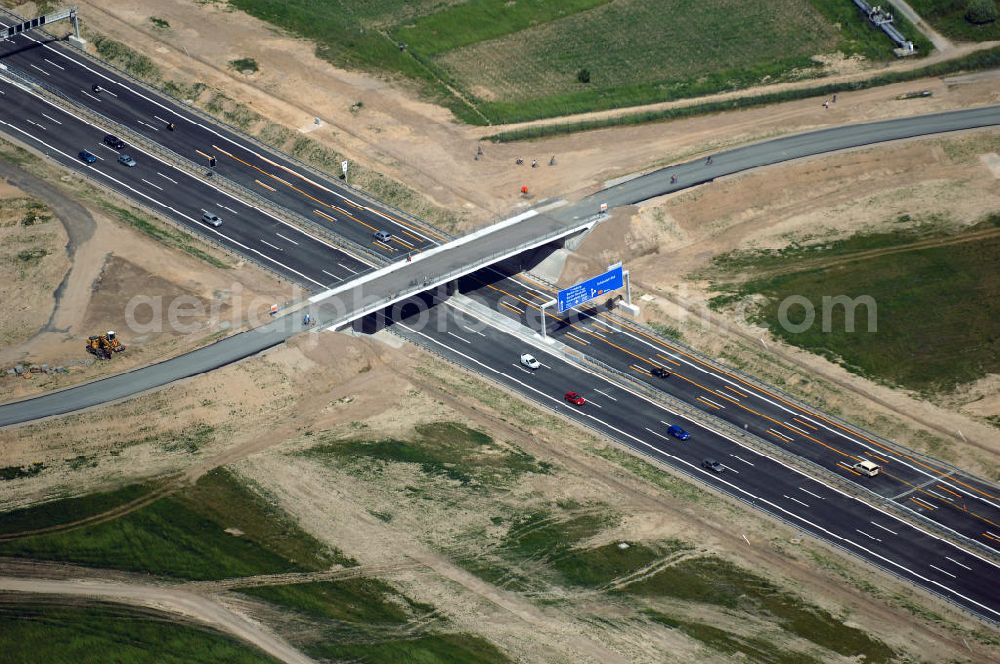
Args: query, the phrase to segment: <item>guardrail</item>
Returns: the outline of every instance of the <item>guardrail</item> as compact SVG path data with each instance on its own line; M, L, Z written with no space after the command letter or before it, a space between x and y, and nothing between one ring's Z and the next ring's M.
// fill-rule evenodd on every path
M930 465L934 465L942 469L947 474L959 474L1000 491L1000 486L993 482L976 476L954 465L905 446L850 423L835 415L822 411L823 417L857 436L871 439L900 455L914 457ZM799 398L792 395L777 387L768 384L731 366L723 365L716 361L674 339L666 337L647 326L642 326L644 333L653 336L666 345L677 347L720 372L732 374L762 391L767 391L778 394L785 401L806 412L821 412L817 408L805 403ZM625 326L637 326L638 323L614 313L609 315Z
M61 109L84 118L108 132L123 138L129 143L149 153L154 154L179 170L198 180L210 185L258 208L265 213L316 235L344 252L357 258L357 254L362 254L377 265L388 263L387 258L340 236L314 220L275 204L265 197L225 177L205 174L211 172L188 158L151 140L134 130L88 107L81 106L60 92L46 87L42 81L22 71L6 68L5 74L20 81Z
M117 198L121 198L129 205L142 210L154 217L165 220L169 225L188 233L191 229L162 209L157 209L146 203L126 196L119 191L109 186L102 180L94 177L91 173L81 170L72 171L83 178L93 186ZM297 285L302 285L298 281L275 269L267 263L251 255L244 254L206 235L197 235L196 238L233 257L250 262L282 281ZM31 144L16 136L6 135L8 140L22 145L27 149L38 153L61 167L66 165L56 160L49 153Z
M397 215L426 231L452 240L453 236L406 212L390 204L376 200L366 192L355 187L345 180L336 178L293 156L282 152L245 133L245 131L198 108L184 100L177 99L168 93L136 78L112 63L94 56L83 49L75 49L74 53L78 54L95 64L113 71L132 85L143 89L146 93L167 98L171 100L185 111L208 123L220 126L241 139L276 158L283 159L320 179L325 180L334 187L342 187L358 198L376 207ZM7 9L0 7L0 14L4 14L19 22L23 21L22 17ZM43 28L37 28L33 31L46 35L54 41L63 41Z
M602 430L589 421L573 419L554 410L549 403L544 402L534 395L518 392L520 397L547 411L570 419L574 424L587 428L603 439L615 442L644 457L657 466L667 468L672 472L681 474L698 486L721 494L728 498L736 500L753 509L764 512L770 517L780 521L794 530L839 550L847 555L897 579L909 586L916 585L922 590L942 600L963 613L992 626L1000 625L1000 621L995 620L983 614L978 613L929 586L916 584L914 580L901 574L892 568L860 555L858 551L853 550L836 541L824 538L783 515L747 499L737 493L728 491L725 488L706 484L703 478L685 467L671 464L647 450L631 446L625 441L617 439L611 434ZM476 374L479 378L504 390L509 388L492 376L473 370L443 353L429 344L417 341L425 350L451 365ZM389 328L389 332L406 341L405 336Z
M494 252L462 267L434 277L423 275L423 280L417 279L411 280L404 289L395 291L372 302L364 304L361 309L349 313L330 325L339 327L377 311L409 297L435 288L511 256L545 244L575 232L589 223L594 223L601 215L594 215L578 222L571 228L559 228L543 235L501 251ZM406 269L415 270L420 263L419 258L410 263L394 263L379 269L387 271ZM324 300L352 287L351 282L337 287L325 297L315 301L319 304ZM367 281L376 277L371 273L367 273Z
M807 475L834 486L837 490L868 504L875 505L912 526L917 522L926 530L933 531L933 535L957 544L969 545L1000 566L1000 556L997 552L966 536L949 529L922 514L907 509L895 501L835 473L820 464L775 445L770 441L725 421L639 380L623 371L587 355L582 355L584 361L599 370L613 375L621 382L655 402L665 405L688 418L709 428L719 430L750 448L766 456L779 458L783 464L799 469Z

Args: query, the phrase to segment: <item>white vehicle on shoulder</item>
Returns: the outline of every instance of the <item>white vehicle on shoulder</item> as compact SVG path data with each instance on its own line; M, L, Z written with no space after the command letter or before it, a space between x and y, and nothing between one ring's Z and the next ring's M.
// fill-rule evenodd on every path
M538 369L541 365L535 357L530 354L525 353L520 356L520 364L529 369L534 370Z

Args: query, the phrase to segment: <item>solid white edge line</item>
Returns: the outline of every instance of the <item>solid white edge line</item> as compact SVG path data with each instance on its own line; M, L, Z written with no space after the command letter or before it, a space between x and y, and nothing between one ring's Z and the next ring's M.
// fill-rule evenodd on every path
M630 439L695 471L727 486L734 491L767 505L788 516L830 536L834 540L841 541L867 553L871 556L905 572L926 583L940 588L957 597L1000 617L1000 612L969 598L941 583L924 576L857 543L833 532L766 499L760 497L725 480L717 474L711 474L695 465L660 449L581 410L575 410L583 417L589 418L615 432ZM396 322L401 327L427 339L433 343L444 347L495 374L506 375L476 359L449 347L419 331L413 329L400 322ZM526 389L537 394L544 399L558 402L559 400L515 378L508 376L509 380L517 383ZM742 447L740 443L718 432L714 432ZM859 500L864 505L878 511L882 511ZM936 537L934 538L947 544L951 543ZM793 472L800 474L796 469L788 468ZM847 498L852 497L844 493Z

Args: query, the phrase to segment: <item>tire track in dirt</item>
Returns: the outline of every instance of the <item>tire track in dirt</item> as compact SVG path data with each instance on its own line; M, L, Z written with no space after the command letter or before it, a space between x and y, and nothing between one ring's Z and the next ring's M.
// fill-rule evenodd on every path
M813 261L807 261L803 264L755 271L753 273L754 278L777 276L799 272L811 271L836 267L858 261L881 257L895 254L962 244L989 239L1000 236L1000 227L940 238L932 238L916 241L905 245L878 249L865 250L846 255Z
M312 660L285 641L262 626L216 601L179 588L98 580L23 578L0 576L0 591L20 593L96 599L148 608L190 619L214 628L250 644L287 664L313 664Z
M171 479L167 484L133 500L100 513L69 522L31 530L0 534L0 542L9 541L37 535L48 534L73 530L81 527L95 525L119 518L149 505L179 490L183 486L175 479Z

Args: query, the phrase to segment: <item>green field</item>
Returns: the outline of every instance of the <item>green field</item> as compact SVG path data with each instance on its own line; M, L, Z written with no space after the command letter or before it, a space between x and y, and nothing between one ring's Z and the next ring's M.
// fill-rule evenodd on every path
M667 0L653 4L644 0L453 0L449 2L388 0L365 3L328 0L319 8L311 0L229 0L230 5L315 42L318 55L341 66L398 74L420 82L426 95L450 107L464 121L477 124L505 123L682 98L817 75L820 67L811 56L840 52L876 60L892 59L890 41L863 21L849 1L839 5L821 0ZM929 45L904 23L901 27L925 53Z
M503 485L525 473L547 474L551 470L549 465L518 449L498 444L485 434L456 423L443 422L417 426L415 437L410 440L385 439L381 440L350 440L344 441L320 439L320 444L304 453L309 457L354 466L356 470L378 473L380 468L390 463L416 464L427 476L447 478L472 487Z
M786 630L804 639L844 656L853 657L863 654L865 662L893 662L894 651L862 630L845 624L827 612L779 590L770 582L724 560L712 557L702 557L682 561L640 582L627 586L624 592L645 597L670 597L688 601L716 605L732 610L741 610L755 616L766 616L779 624Z
M983 41L1000 40L1000 20L981 25L975 25L965 19L965 12L969 0L909 0L909 3L920 16L937 30L946 36L956 40L967 41Z
M287 517L244 488L227 471L217 470L203 477L197 485L114 519L84 527L0 542L0 555L70 562L96 567L116 569L198 580L271 573L322 570L334 563L354 564L334 551L329 551L289 521ZM58 511L61 501L42 506L47 513ZM236 537L225 529L236 529L244 533ZM25 523L23 515L17 518L17 524ZM68 503L77 506L79 498Z
M155 487L151 484L134 484L119 489L49 502L0 514L0 534L14 533L50 527L68 523L95 516L139 499L151 492Z
M908 244L941 235L920 229L859 236L825 245L793 247L779 252L732 254L719 258L715 264L725 272L757 274L738 286L725 286L729 292L712 301L717 307L758 293L768 300L750 316L786 342L825 356L864 376L924 392L946 391L1000 370L1000 271L1000 236L994 235L967 242L902 251ZM829 331L823 331L823 297L872 297L877 305L877 329L869 332L867 310L863 305L856 310L855 331L847 331L844 306L828 306ZM805 296L815 312L815 323L804 331L789 330L779 322L779 307L789 296ZM787 309L787 320L794 325L804 322L807 310L797 304ZM970 233L1000 226L1000 214L965 232ZM853 253L879 251L852 259Z
M113 662L117 664L191 664L195 663L268 664L276 661L259 651L212 630L170 621L152 611L141 611L103 603L81 603L65 606L28 600L3 598L0 604L0 659L7 664L78 664L88 662Z
M480 637L432 630L433 622L411 631L409 625L433 615L434 607L413 601L381 581L369 578L356 578L334 581L246 589L244 593L317 621L317 630L322 636L307 639L299 647L314 657L367 662L419 662L427 664L445 664L449 663L490 664L509 661L496 648Z

